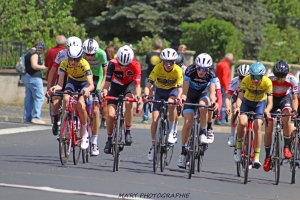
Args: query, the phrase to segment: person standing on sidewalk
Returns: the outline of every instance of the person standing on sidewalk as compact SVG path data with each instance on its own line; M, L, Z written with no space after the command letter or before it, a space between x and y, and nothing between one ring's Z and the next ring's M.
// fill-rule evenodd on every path
M154 46L154 50L152 52L148 52L146 55L145 63L146 63L148 67L147 69L147 73L145 81L145 86L146 86L148 82L148 78L154 67L155 66L162 61L160 59L160 54L162 46L162 42L160 39L156 39L153 45ZM145 112L142 118L142 122L144 123L148 123L148 115L149 105L147 104L145 104Z
M233 54L231 53L229 53L225 55L224 59L219 62L216 67L216 69L217 77L219 78L221 87L222 97L222 102L221 117L221 121L215 121L215 125L226 125L225 116L226 118L225 107L226 93L227 93L230 83L230 71L231 63L233 59Z

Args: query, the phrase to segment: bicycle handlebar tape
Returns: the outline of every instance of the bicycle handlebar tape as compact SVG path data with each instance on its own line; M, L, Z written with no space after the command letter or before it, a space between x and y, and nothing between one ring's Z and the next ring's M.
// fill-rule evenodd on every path
M105 100L115 100L115 97L111 96L105 96Z

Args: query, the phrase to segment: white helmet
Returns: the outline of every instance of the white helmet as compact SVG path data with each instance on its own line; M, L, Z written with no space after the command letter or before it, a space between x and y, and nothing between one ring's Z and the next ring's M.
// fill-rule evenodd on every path
M82 46L82 42L81 39L75 36L71 36L73 37L69 37L67 40L66 44L69 49L71 46L80 46L81 47Z
M120 47L117 53L117 56L119 64L124 66L129 65L132 61L134 57L134 53L131 47L127 45L123 45L125 46Z
M200 67L205 67L207 68L212 66L213 65L213 61L210 55L206 53L202 53L198 55L195 60L195 64Z
M70 46L68 50L68 57L73 58L78 58L82 57L83 53L82 47L80 46Z
M174 49L170 48L167 48L163 50L162 51L160 55L160 59L163 60L171 60L175 61L178 57L178 55L176 51Z
M245 64L242 65L241 65L237 68L237 72L239 76L247 76L250 72L249 73L250 66Z
M84 53L91 54L96 54L99 48L99 45L97 41L93 39L87 39L83 44L83 49Z

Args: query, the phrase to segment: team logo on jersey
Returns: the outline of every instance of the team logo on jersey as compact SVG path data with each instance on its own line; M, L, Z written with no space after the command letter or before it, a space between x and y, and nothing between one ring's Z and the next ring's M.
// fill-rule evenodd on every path
M133 76L134 75L132 71L128 70L130 71L126 71L126 75L129 76Z
M76 68L73 70L73 74L77 74L77 70Z
M116 72L118 71L114 72L114 76L119 79L123 79L123 72Z
M294 86L293 90L298 90L298 86Z

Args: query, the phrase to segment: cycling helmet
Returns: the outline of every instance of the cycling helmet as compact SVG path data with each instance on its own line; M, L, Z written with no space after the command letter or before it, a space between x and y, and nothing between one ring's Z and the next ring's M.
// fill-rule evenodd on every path
M195 60L195 64L200 67L207 67L207 68L212 66L213 65L213 61L210 55L206 53L202 53L198 55Z
M99 48L99 45L96 40L92 39L87 39L83 44L83 49L84 53L91 54L96 54Z
M185 60L185 59L184 55L180 52L177 51L178 57L175 62L175 63L181 67L183 64Z
M265 66L260 62L256 62L254 63L250 66L250 70L249 71L251 75L264 75L266 71Z
M82 46L82 42L81 39L75 36L71 36L73 37L69 37L67 40L66 44L69 49L71 46L80 46L81 47Z
M83 51L81 46L70 46L68 50L68 57L73 58L81 58L83 54Z
M174 49L171 48L167 48L163 50L162 51L160 55L160 59L163 60L173 60L171 61L175 60L174 61L178 58L178 54L177 53Z
M289 67L287 63L285 61L281 60L279 61L274 65L273 72L275 76L275 77L284 78L286 77L289 71Z
M129 65L132 61L134 57L134 53L131 47L127 45L122 46L124 47L120 47L117 53L117 56L119 64L123 66Z
M245 64L242 65L241 65L237 68L237 72L239 76L245 76L249 74L249 70L250 66Z

